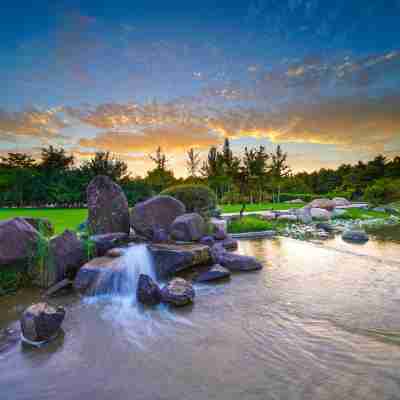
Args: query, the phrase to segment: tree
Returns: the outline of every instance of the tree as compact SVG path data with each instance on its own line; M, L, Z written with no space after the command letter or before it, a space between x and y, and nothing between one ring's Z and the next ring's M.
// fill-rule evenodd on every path
M163 153L162 148L159 146L156 150L156 152L154 156L150 154L149 157L156 165L156 169L163 171L165 171L167 167L168 160L165 153Z
M291 170L287 164L287 153L284 153L280 145L278 145L276 149L275 153L271 153L271 159L272 163L270 169L270 171L274 187L277 191L277 202L280 202L280 193L281 189L282 179L289 176L291 174Z
M47 173L51 173L63 171L68 169L72 167L74 163L74 155L68 156L66 153L65 149L61 148L58 149L50 145L48 148L42 148L41 153L41 161L39 165L40 168Z
M105 175L118 182L127 177L128 173L128 168L127 163L119 159L114 156L109 152L104 152L96 152L94 158L88 161L84 162L82 166L82 170L91 177L98 175Z
M195 152L196 151L192 148L191 147L187 153L186 169L187 167L188 176L192 178L196 178L199 168L201 160L200 159L200 154Z

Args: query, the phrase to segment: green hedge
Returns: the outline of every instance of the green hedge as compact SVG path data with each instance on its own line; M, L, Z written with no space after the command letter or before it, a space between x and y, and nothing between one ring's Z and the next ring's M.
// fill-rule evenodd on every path
M173 197L181 201L185 205L187 212L196 212L205 215L209 215L216 209L217 205L217 199L215 193L207 186L199 184L185 184L183 185L178 185L170 187L161 192L161 195L168 195Z

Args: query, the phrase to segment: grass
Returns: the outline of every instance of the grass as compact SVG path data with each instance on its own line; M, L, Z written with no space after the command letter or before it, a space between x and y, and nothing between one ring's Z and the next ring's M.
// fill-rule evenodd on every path
M355 208L349 208L351 209L347 209L345 213L339 217L337 218L342 219L354 220L357 219L363 220L374 219L379 218L384 219L388 218L390 215L389 213L363 209Z
M287 226L288 223L285 221L270 221L264 220L256 216L246 216L241 219L233 220L229 222L228 229L228 233L238 233L255 232L259 232L269 230L278 230L282 229Z
M285 203L260 203L256 204L246 204L245 212L250 212L270 210L286 210L296 208L300 208L304 206L304 204L299 204L293 203L295 204ZM219 206L223 214L224 213L239 213L242 207L242 204L227 204Z
M65 229L76 230L79 224L85 221L87 217L87 209L61 209L51 208L45 209L23 208L13 208L9 209L0 209L0 220L3 220L16 217L29 217L48 218L54 227L56 234L62 233Z

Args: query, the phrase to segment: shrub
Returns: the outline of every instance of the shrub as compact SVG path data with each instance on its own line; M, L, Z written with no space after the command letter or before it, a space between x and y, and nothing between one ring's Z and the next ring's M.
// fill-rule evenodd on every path
M364 200L373 205L385 204L391 202L395 201L400 199L400 180L396 180L385 178L378 180L371 184L365 189L364 196Z
M280 196L280 202L284 202L293 200L298 199L300 199L307 203L310 202L315 199L321 197L321 195L317 195L309 193L303 194L305 193L281 193Z
M217 203L217 199L215 193L207 186L199 184L186 184L182 185L179 185L168 188L161 193L161 195L168 195L173 197L181 201L185 205L187 212L196 212L201 214L204 216L208 216L216 209Z

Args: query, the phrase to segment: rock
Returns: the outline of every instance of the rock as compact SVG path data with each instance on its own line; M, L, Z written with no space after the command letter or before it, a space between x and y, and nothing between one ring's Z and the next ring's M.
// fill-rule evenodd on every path
M114 288L116 282L120 282L124 279L126 279L126 269L120 262L119 258L99 257L91 260L82 266L75 277L74 284L75 289L81 293L88 295L103 294L111 292Z
M284 203L291 204L302 204L304 203L303 200L302 200L298 198L297 199L289 200Z
M213 217L215 218L211 218L209 222L214 228L214 230L216 230L218 229L226 233L227 233L227 221L223 219Z
M348 200L346 198L340 197L336 197L332 199L333 203L334 201L335 207L342 206L350 206L352 203Z
M330 220L332 215L330 212L325 209L317 208L311 208L310 211L310 213L313 219L320 220Z
M262 219L267 220L272 220L276 219L276 213L268 211L266 212L264 212L261 216Z
M152 254L157 274L160 277L165 277L173 275L177 272L182 270L200 265L206 265L210 263L211 259L211 254L210 249L208 246L197 244L187 244L183 245L173 244L153 244L148 248Z
M326 210L331 211L335 208L336 204L332 200L323 198L319 199L317 199L312 201L308 206L311 208L315 208L322 209Z
M205 222L203 218L200 214L194 213L180 215L176 218L171 225L170 229L171 233L171 236L174 240L187 242L198 241L205 235L206 231L206 226Z
M106 176L98 175L89 184L87 188L88 222L88 228L90 233L95 235L119 232L129 234L130 230L130 220L128 202L126 197L120 186Z
M250 256L245 256L225 251L223 252L219 252L216 258L219 264L231 271L253 271L262 269L263 265L255 258Z
M335 229L331 224L323 222L319 222L321 223L317 223L316 226L317 229L320 229L326 232L330 233L334 232Z
M205 245L211 247L215 244L215 240L214 237L210 236L204 236L204 237L200 239L199 243L203 245Z
M193 287L191 283L181 278L175 278L169 283L161 290L162 297L162 301L166 303L171 304L175 306L183 306L193 302L195 296L195 292Z
M106 257L117 258L123 256L125 254L126 250L122 248L113 248L109 250L108 250L106 254Z
M213 235L216 240L222 240L226 239L227 235L225 231L222 229L218 227L215 231Z
M49 255L46 261L47 276L42 280L47 283L45 286L50 286L64 279L73 277L81 266L87 261L88 255L83 241L79 239L75 232L66 229L61 235L55 237L49 241Z
M332 217L340 217L344 215L347 211L344 209L335 208L332 212Z
M342 237L343 240L351 242L364 243L368 241L369 239L368 233L364 232L366 231L349 229L343 232Z
M166 230L161 228L159 229L155 229L153 233L153 236L152 241L155 243L165 243L169 241L169 236Z
M238 241L235 239L231 237L233 236L228 235L221 243L223 248L227 250L232 251L236 250L238 247Z
M161 303L161 291L157 284L153 280L150 276L144 274L140 274L139 276L137 288L137 300L141 303L147 305L155 305Z
M196 282L207 282L221 279L225 278L229 278L231 274L229 270L225 268L218 264L216 264L208 271L201 274L196 278Z
M136 204L131 213L131 224L137 234L141 235L152 241L155 230L162 229L169 234L170 232L170 227L173 221L178 217L185 214L185 207L182 202L170 196L156 196L148 200L137 204Z
M219 264L224 267L231 271L248 271L259 270L263 268L263 265L256 259L254 257L246 256L229 252L225 249L221 243L218 243L211 248L211 253L213 261L217 264Z
M292 222L296 222L298 221L298 217L296 215L292 214L285 214L278 216L278 220L288 221Z
M120 246L127 243L129 239L129 235L127 233L119 232L110 233L89 236L89 240L94 244L93 256L99 257L103 256L111 249L115 247Z
M24 339L26 339L32 342L40 342L47 341L55 337L58 333L65 316L65 309L62 307L55 308L46 303L38 303L31 306L25 310L20 320L21 328Z
M53 235L54 235L54 228L51 222L47 218L27 217L22 217L23 219L31 225L39 232L44 236L49 237Z
M38 231L30 224L22 218L16 218L5 220L0 222L0 268L8 268L24 270L31 266L33 258L36 254L41 237Z
M308 207L303 207L303 208L296 210L296 215L297 213L298 220L304 224L310 224L312 221L312 216L310 210L312 210Z

